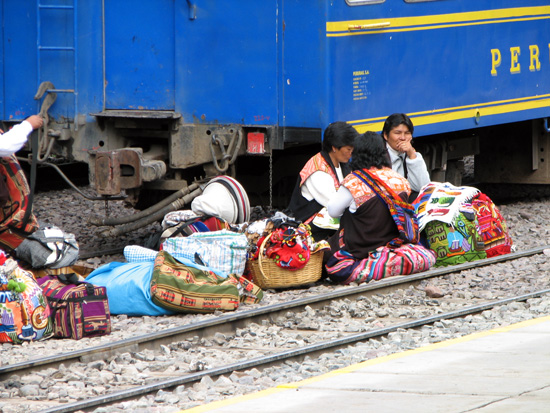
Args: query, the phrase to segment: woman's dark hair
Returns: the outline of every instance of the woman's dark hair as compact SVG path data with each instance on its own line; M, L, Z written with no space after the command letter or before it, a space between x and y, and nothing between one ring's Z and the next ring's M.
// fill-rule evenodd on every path
M414 127L412 122L410 118L406 114L402 113L394 113L387 118L385 122L383 127L382 136L389 135L390 131L394 128L402 124L406 126L412 134L414 131Z
M354 127L347 123L342 121L337 121L328 125L324 132L324 136L322 146L322 150L328 153L331 152L333 147L339 149L345 146L353 146L355 138L359 135Z
M353 155L351 161L351 170L366 169L373 167L380 169L383 167L391 167L389 155L387 151L385 142L381 135L377 133L368 131L363 134L358 136L355 141Z

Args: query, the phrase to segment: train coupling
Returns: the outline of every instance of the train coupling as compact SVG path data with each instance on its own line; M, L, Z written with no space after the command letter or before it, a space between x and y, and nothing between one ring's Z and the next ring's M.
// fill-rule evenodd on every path
M139 148L125 148L112 151L97 151L94 155L95 157L93 177L93 181L95 185L95 190L102 195L118 195L122 190L138 188L142 186L144 182L151 182L162 178L165 176L167 168L165 163L160 160L148 160L143 158L143 151Z

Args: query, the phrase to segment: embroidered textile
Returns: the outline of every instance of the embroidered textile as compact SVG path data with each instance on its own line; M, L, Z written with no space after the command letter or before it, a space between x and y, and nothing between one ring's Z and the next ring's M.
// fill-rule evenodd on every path
M310 258L310 252L306 240L309 235L307 228L303 225L296 227L278 228L269 235L269 246L266 251L266 256L274 260L277 266L290 270L297 270L302 268L306 265Z
M12 252L22 243L26 236L32 233L38 229L38 223L33 213L31 213L27 222L24 226L23 220L28 206L30 189L23 171L15 155L0 158L0 178L5 177L7 189L9 193L9 199L0 207L0 247L5 250Z
M349 190L353 197L356 204L357 209L364 203L376 196L376 193L359 178L353 174L349 174L344 180L342 184ZM391 168L384 168L380 169L372 168L368 171L390 187L394 188L397 193L403 192L410 193L410 186L406 180L396 177Z
M395 223L400 235L389 242L387 246L394 247L398 247L406 242L413 243L419 243L419 236L418 222L416 217L414 208L411 204L404 202L396 192L381 179L377 178L376 174L372 174L367 170L357 170L352 173L360 179L375 192L378 197L386 204Z
M454 221L450 224L436 220L430 221L426 226L424 232L430 247L437 254L437 260L435 266L443 266L459 264L485 258L487 257L483 240L480 234L477 230L478 223L473 209L470 204L464 204L461 207Z

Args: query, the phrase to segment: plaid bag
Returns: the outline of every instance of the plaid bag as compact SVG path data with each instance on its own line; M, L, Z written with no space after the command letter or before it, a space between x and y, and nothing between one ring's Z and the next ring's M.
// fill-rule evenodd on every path
M209 313L217 310L228 311L237 309L240 302L259 302L263 296L262 290L251 282L241 277L230 275L225 279L207 268L184 259L180 262L165 251L160 251L155 260L151 284L151 296L154 303L163 308L174 311L186 313Z
M37 280L47 298L53 314L54 324L54 336L61 338L72 338L78 340L84 338L105 335L111 332L110 312L105 287L101 287L85 282L81 282L75 274L60 274L56 276L48 275Z
M2 252L0 258L2 262L0 269L0 343L22 343L28 341L36 341L46 339L53 335L53 322L50 316L50 307L39 286L30 273L21 269L13 259L6 260Z
M241 234L226 230L202 232L194 233L187 237L178 237L168 238L161 244L161 249L168 252L178 260L185 259L200 265L209 267L209 269L219 273L224 276L231 274L242 275L246 265L248 246L248 240L245 234Z

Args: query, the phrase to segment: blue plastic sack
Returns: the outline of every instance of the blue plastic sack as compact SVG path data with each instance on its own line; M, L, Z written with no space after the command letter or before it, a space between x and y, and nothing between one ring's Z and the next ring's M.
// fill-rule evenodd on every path
M153 303L151 297L150 286L154 264L153 260L143 262L129 263L113 262L99 267L86 277L86 281L98 286L102 286L106 287L109 301L109 306L111 314L125 314L131 316L155 316L176 314L176 313L165 309Z

